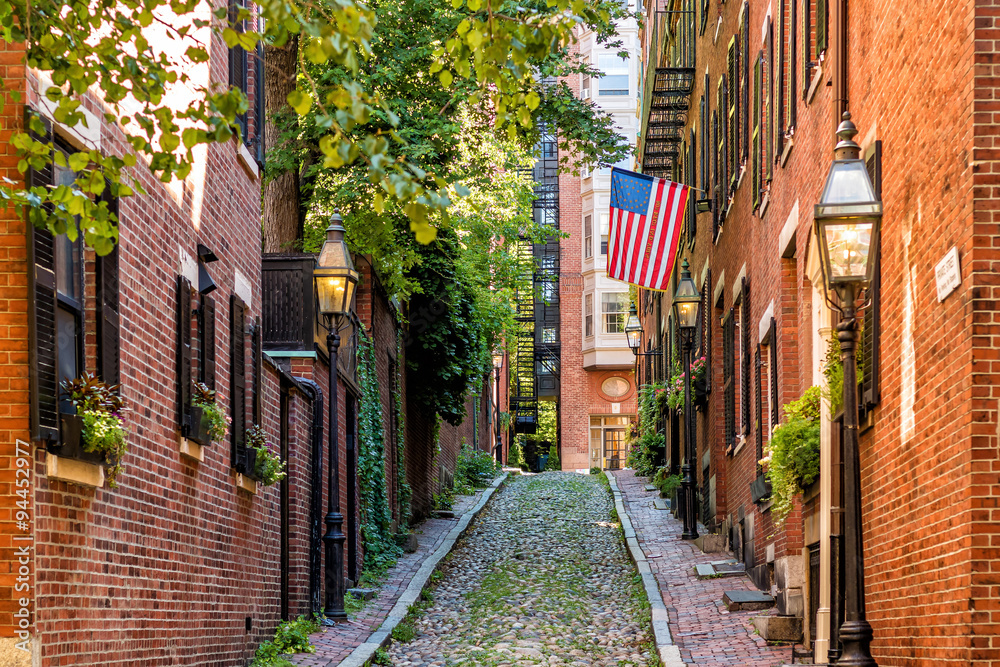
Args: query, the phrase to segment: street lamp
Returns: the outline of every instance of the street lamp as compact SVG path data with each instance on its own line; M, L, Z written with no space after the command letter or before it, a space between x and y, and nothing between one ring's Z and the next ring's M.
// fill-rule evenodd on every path
M323 316L329 355L329 454L328 477L328 511L325 518L326 532L323 538L325 549L325 611L327 618L333 621L347 621L347 615L344 608L345 583L344 576L344 543L346 538L342 529L344 518L340 510L338 414L338 377L337 358L340 341L339 331L343 317L350 312L352 300L359 275L355 270L344 237L344 229L339 211L334 212L327 230L327 236L314 269L314 277L319 311Z
M873 631L865 616L863 542L861 514L860 461L858 446L858 402L856 356L857 334L856 303L858 291L872 281L875 257L872 251L878 248L883 204L877 198L860 153L860 148L852 139L859 133L846 111L836 133L840 139L834 150L835 160L831 166L821 198L814 211L814 225L827 289L836 293L839 304L829 303L843 315L837 327L843 367L843 424L845 531L845 619L838 634L844 649L836 664L857 667L873 667L877 665L870 652Z
M495 457L497 461L502 463L502 450L501 427L500 418L501 414L500 405L501 398L500 387L501 374L504 358L504 353L502 349L496 349L492 355L496 378L496 425L495 423L496 446Z
M642 326L637 315L637 310L633 301L630 305L630 309L624 329L628 341L628 345L636 356L639 356L639 348L641 344L642 330Z
M685 435L685 456L682 468L684 496L683 530L682 539L690 540L698 538L695 501L695 485L696 434L691 401L691 359L695 332L700 313L701 295L691 276L686 258L682 264L681 278L675 291L673 300L674 318L678 325L680 332L684 369L684 413Z

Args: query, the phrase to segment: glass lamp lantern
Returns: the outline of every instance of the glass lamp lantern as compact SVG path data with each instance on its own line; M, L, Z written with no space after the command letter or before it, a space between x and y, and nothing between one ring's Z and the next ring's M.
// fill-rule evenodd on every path
M494 369L498 371L502 368L503 363L504 355L503 351L498 349L493 352L492 355Z
M824 274L828 287L833 289L846 283L865 284L872 282L875 266L873 250L878 248L883 203L878 199L864 162L860 157L860 147L852 140L858 131L850 119L850 114L846 112L837 132L840 140L835 149L835 159L830 168L820 201L814 208L814 226Z
M331 317L347 314L350 310L354 293L359 277L358 273L355 269L344 236L345 231L339 212L335 212L327 229L327 237L321 250L314 273L314 278L317 292L319 312L324 316Z
M682 332L693 332L697 325L700 314L701 294L691 276L688 263L686 259L682 263L681 278L675 291L673 301L674 317Z
M638 318L636 308L634 302L630 306L630 311L624 329L627 338L628 344L634 354L638 354L639 348L641 344L642 328Z

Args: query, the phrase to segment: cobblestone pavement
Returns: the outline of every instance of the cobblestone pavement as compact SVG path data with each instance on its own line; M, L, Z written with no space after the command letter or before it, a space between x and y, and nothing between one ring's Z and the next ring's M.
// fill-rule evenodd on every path
M425 560L435 551L460 519L427 519L414 530L418 540L418 550L411 554L405 554L399 558L396 565L387 572L378 590L378 596L365 604L362 610L351 617L349 622L325 629L309 637L316 650L315 654L298 654L289 659L297 667L331 667L337 665L355 649L367 640L371 633L380 626ZM484 490L479 488L474 495L456 496L453 509L456 517L460 517L475 506Z
M435 667L447 665L506 667L535 664L599 665L654 665L648 607L636 571L624 549L619 526L611 520L612 503L607 489L594 477L569 473L545 473L538 475L512 477L492 500L443 564L431 597L413 617L397 627L397 635L411 623L416 635L409 643L394 642L390 650L393 665Z
M670 631L684 661L703 667L737 666L744 667L768 667L791 662L791 647L768 646L754 631L750 618L767 612L729 612L722 603L723 592L731 590L756 590L748 577L698 580L693 570L695 564L722 560L728 555L723 553L704 553L692 544L679 539L683 525L667 511L654 508L653 501L659 494L645 490L646 478L636 477L632 470L615 471L615 478L641 547L658 582L669 617Z

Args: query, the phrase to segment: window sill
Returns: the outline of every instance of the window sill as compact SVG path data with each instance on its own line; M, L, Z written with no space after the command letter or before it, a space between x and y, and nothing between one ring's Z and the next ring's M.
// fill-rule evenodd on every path
M204 446L190 439L183 437L179 438L179 451L182 456L200 462L204 462Z
M236 473L236 487L253 495L257 495L259 492L259 482L241 473Z
M732 456L736 457L744 447L746 443L746 439L742 434L738 436L738 442L733 450Z
M783 151L780 157L780 165L783 169L787 161L794 143L794 127L793 129L786 133Z
M763 219L768 208L769 204L769 192L766 192L763 197L760 204L758 209L760 218Z
M104 488L105 475L103 466L73 459L60 457L47 451L46 456L46 476L50 479L59 480L93 488Z
M244 144L237 139L233 139L238 142L237 158L240 163L249 176L255 180L259 179L259 166Z
M808 92L805 100L807 105L812 103L814 97L822 79L823 73L822 64L818 64L813 73L809 91Z

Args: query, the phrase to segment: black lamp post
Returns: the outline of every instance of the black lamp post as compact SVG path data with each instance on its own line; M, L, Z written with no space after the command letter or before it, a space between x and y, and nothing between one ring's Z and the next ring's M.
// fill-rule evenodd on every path
M674 318L678 325L681 339L684 370L684 402L685 454L682 469L682 485L684 489L683 528L682 539L690 540L698 538L695 501L696 476L695 460L697 456L695 423L693 418L691 396L691 359L695 332L700 313L701 295L691 276L686 258L682 265L681 278L675 291L673 300Z
M347 616L344 607L345 584L344 573L344 543L346 539L342 529L344 518L340 511L338 412L338 352L340 341L339 331L343 317L349 313L358 277L344 238L345 231L339 211L331 217L326 239L320 253L314 275L319 311L323 316L330 362L329 377L329 454L328 477L328 511L325 518L326 532L323 538L325 549L325 612L328 622L347 621Z
M504 352L499 349L494 351L492 356L496 379L496 411L495 434L496 439L495 452L495 459L502 464L502 448L501 425L500 421L501 413L501 395L500 391L501 385L501 374L504 357Z
M873 251L878 249L882 209L860 154L860 148L853 140L858 132L846 111L836 133L839 138L821 199L814 209L814 225L827 289L836 293L839 304L829 303L843 315L837 329L843 367L843 425L845 529L845 620L838 634L843 650L836 664L857 667L873 667L877 664L870 652L873 631L865 616L863 540L861 511L860 462L858 443L858 399L856 357L857 335L856 303L859 290L870 283L874 275L875 257Z

